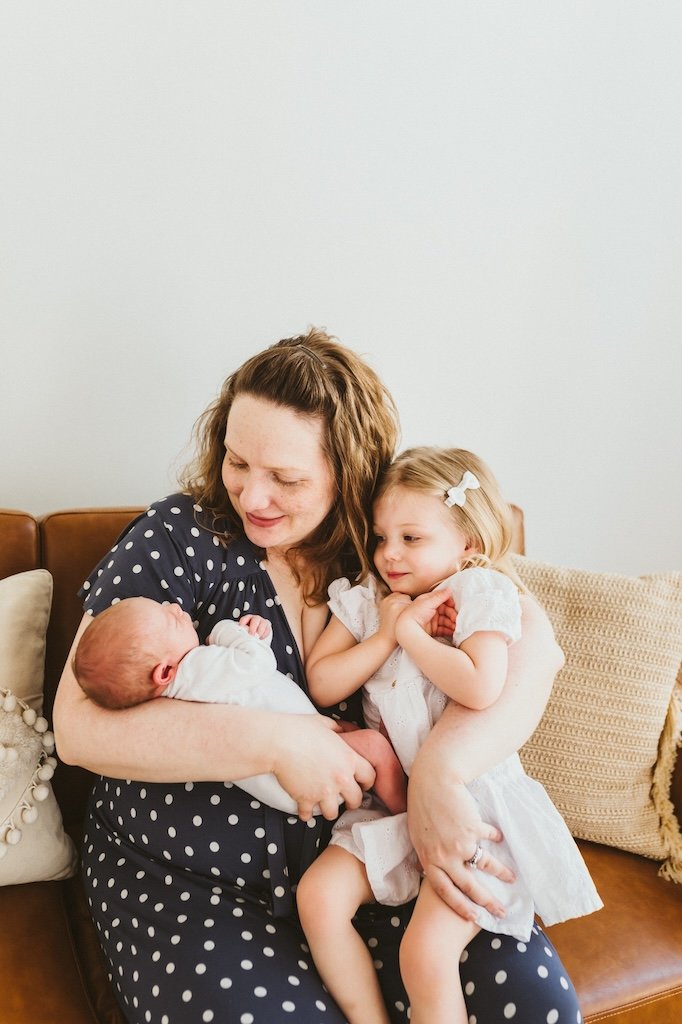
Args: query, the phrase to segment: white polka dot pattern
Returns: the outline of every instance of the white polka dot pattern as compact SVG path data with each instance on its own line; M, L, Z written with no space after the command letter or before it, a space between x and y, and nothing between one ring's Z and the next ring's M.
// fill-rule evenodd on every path
M88 901L108 963L111 981L129 1024L238 1024L342 1024L344 1019L322 986L292 911L291 886L328 837L329 825L319 818L307 824L263 806L229 783L146 784L102 778L94 785L82 854ZM82 587L86 611L96 615L115 600L137 594L178 603L191 614L203 639L219 619L239 616L247 606L273 621L273 648L280 670L303 683L301 659L258 551L242 540L225 549L202 522L202 513L186 495L175 495L153 506L131 526ZM495 940L481 933L464 954L461 965L470 1021L500 1024L514 1015L525 1024L580 1022L575 996L557 956L552 956L545 936L539 930L527 944ZM372 952L393 1023L407 1024L408 1004L398 971L398 947L411 908L362 908L357 923ZM357 703L349 704L345 717L357 717Z

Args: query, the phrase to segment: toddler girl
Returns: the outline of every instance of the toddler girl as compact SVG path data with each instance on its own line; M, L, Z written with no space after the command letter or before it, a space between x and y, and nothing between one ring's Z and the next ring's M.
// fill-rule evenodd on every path
M311 696L321 706L338 703L362 685L364 717L368 726L386 732L408 776L418 749L450 699L475 710L491 706L503 690L507 671L507 647L521 636L520 584L507 560L511 537L511 513L486 465L472 453L458 449L416 448L399 455L381 482L374 505L375 565L378 575L353 586L343 578L329 587L331 620L312 650L306 665ZM460 917L441 900L421 873L408 835L406 813L391 816L373 797L358 810L345 812L335 826L331 843L305 874L296 893L301 921L322 978L351 1024L389 1024L370 954L351 923L358 906L373 901L394 905L418 898L401 946L401 969L411 1006L411 1024L466 1024L466 1010L458 974L452 971L452 952L463 950L480 928L528 940L536 912L547 925L597 910L602 903L570 833L542 786L525 775L517 753L469 785L483 820L499 828L504 838L494 851L516 877L510 884L486 875L486 884L506 909L502 919L477 906L470 921ZM486 864L486 840L480 840L467 863L472 870Z

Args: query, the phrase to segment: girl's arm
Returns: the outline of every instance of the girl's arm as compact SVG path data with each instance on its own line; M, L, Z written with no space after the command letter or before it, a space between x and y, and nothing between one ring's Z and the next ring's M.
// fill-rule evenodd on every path
M305 606L302 615L302 634L303 650L302 654L304 662L306 665L309 654L322 634L329 620L329 610L326 604L321 604L316 606Z
M464 863L473 855L478 840L499 838L498 830L483 822L465 784L488 770L519 749L533 733L543 713L554 678L564 661L545 611L528 595L521 597L523 613L523 635L508 651L509 666L506 683L498 700L484 711L473 711L452 702L421 747L413 766L409 783L408 820L412 840L426 875L442 899L463 916L469 916L472 902L492 909L497 905L485 888L485 872L504 877L501 863L490 854L485 854L474 873Z
M160 782L237 780L251 775L272 772L298 805L300 817L309 818L316 802L330 820L338 816L338 795L352 808L360 805L363 790L372 785L375 776L371 766L336 735L334 722L319 715L287 715L226 705L204 704L161 698L128 709L112 711L99 707L89 700L80 688L70 667L78 638L92 620L87 614L82 620L60 682L54 705L53 718L59 756L67 763L81 765L92 771L114 777Z
M359 642L334 614L306 661L306 674L311 697L320 707L328 707L338 703L357 691L379 668L396 648L395 624L400 613L410 599L406 594L390 594L380 602L380 626L375 634Z
M312 650L306 662L306 676L311 697L319 707L327 707L337 704L357 691L389 656L395 645L389 646L379 633L359 643L335 615L331 620Z
M431 635L431 626L438 609L443 602L443 591L434 591L416 598L409 607L404 609L396 624L396 638L425 676L447 696L468 708L475 710L487 708L499 698L506 678L508 662L506 637L500 632L478 631L461 644L459 648L440 642Z

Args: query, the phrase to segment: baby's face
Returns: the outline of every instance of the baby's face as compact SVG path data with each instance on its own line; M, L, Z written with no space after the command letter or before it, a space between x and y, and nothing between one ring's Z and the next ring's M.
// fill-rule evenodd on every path
M171 664L176 664L191 650L199 646L199 640L190 615L177 604L161 604L151 601L145 607L146 627L149 637L153 639L154 646L158 647L159 659Z

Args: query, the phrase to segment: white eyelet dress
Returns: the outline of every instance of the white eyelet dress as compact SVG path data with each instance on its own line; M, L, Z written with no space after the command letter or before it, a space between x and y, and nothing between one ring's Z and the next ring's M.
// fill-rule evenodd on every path
M509 885L487 874L484 883L506 908L506 918L498 919L480 907L477 923L488 932L506 934L527 942L537 913L547 925L596 911L602 904L582 857L566 825L544 788L524 772L516 753L467 786L477 803L483 820L498 827L505 836L501 844L483 841L481 845L513 869L518 881ZM407 653L398 648L363 688L363 711L367 725L378 729L382 721L407 775L423 742L449 701L419 670ZM331 842L348 850L364 862L376 901L397 906L417 895L421 877L408 834L406 814L391 816L372 798L356 811L346 811L334 827ZM457 573L438 586L451 592L458 613L453 642L457 647L476 631L498 631L512 643L521 636L521 612L517 589L508 577L487 568L470 568ZM379 625L377 581L370 578L354 587L345 579L336 581L329 587L329 607L358 641L376 632Z

